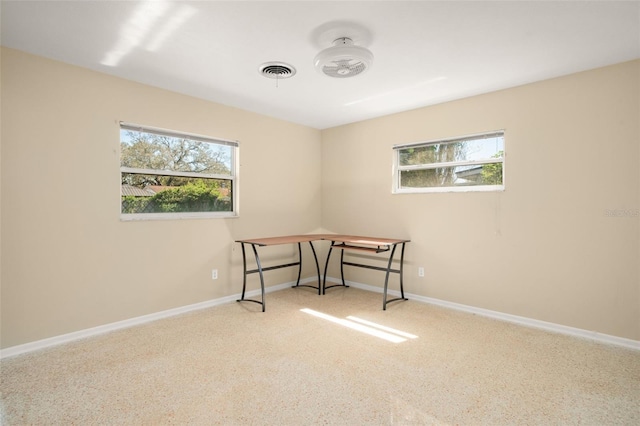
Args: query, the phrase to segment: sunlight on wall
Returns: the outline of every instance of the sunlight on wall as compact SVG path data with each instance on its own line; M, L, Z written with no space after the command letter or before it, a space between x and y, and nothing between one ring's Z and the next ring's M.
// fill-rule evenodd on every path
M400 343L405 341L409 338L413 339L419 337L414 335L368 321L351 316L347 317L347 319L342 319L307 308L304 308L300 311L309 314L349 328L358 331L395 343Z

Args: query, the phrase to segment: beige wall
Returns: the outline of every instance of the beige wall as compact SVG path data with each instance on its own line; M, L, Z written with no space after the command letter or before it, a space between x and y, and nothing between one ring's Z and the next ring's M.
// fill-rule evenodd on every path
M412 238L407 250L406 290L412 293L632 339L640 340L639 217L606 217L605 209L639 209L639 62L629 63L331 129L322 132L3 48L1 66L2 113L1 192L2 247L1 294L1 344L3 348L240 292L241 256L235 239L255 236L313 232L318 230ZM119 120L241 141L240 218L134 222L119 221L119 157L118 124ZM506 129L506 192L391 195L392 144ZM350 268L348 279L369 284L381 282L379 272ZM270 271L268 283L276 284L292 280L295 270ZM267 258L293 253L292 247L269 250ZM417 278L416 267L425 266L426 278ZM220 280L211 281L211 268L220 270Z
M639 70L640 62L636 61L398 114L322 131L323 226L330 231L411 238L407 251L406 290L411 293L632 339L640 340L639 217L606 217L605 210L640 208L639 145ZM506 131L505 192L484 193L391 194L392 145L502 129ZM369 279L366 271L352 270L349 279L362 282ZM426 276L418 279L417 267L425 266Z
M1 336L2 302L2 275L1 271L2 269L2 225L1 227L2 219L2 136L2 113L1 115L2 107L2 95L1 97L2 89L2 56L0 53L0 348L2 348L1 341Z
M241 290L241 253L235 239L265 235L314 232L320 223L320 131L112 77L4 48L2 52L2 272L2 305L1 344L3 348L237 293ZM119 220L119 120L240 141L240 218L213 219L123 222ZM293 268L270 273L270 284L293 280ZM219 268L219 280L211 280L211 268ZM255 279L251 288L259 287Z

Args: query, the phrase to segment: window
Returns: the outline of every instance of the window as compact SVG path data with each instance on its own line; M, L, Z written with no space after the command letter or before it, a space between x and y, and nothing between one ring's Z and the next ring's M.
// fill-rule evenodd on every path
M179 218L202 217L228 217L237 215L237 186L238 142L228 141L129 124L120 123L121 162L121 218L126 219Z
M466 191L492 191L504 189L504 131L498 131L487 134L475 135L442 140L398 145L394 146L394 178L393 193L400 193Z

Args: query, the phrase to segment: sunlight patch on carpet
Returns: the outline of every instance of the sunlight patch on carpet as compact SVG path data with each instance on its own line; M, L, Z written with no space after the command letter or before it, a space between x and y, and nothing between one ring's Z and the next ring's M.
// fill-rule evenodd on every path
M314 316L349 328L370 335L395 343L400 343L405 341L409 338L417 338L417 336L387 327L354 317L350 316L345 319L338 318L324 313L307 308L300 309L300 311Z
M356 317L352 316L348 316L347 319L353 321L372 327L394 334L411 339L415 339L419 337L418 336L399 330L395 329Z

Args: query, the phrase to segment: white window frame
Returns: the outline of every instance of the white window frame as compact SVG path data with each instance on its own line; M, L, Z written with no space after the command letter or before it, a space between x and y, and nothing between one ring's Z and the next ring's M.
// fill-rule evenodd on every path
M392 173L393 177L392 194L431 193L454 192L482 192L505 191L505 175L506 139L504 129L490 132L474 134L456 137L418 142L405 144L398 144L393 146L393 168ZM444 162L416 165L400 166L400 151L405 148L420 147L439 144L470 141L485 138L495 137L502 136L504 145L502 158L478 160ZM491 164L494 163L502 163L502 185L477 185L434 187L424 187L400 188L400 176L402 171L432 169L446 167L466 166Z
M182 138L221 145L231 146L231 174L227 175L186 172L179 172L167 170L141 169L120 166L120 174L125 173L203 178L227 180L231 182L231 189L232 211L226 212L220 211L200 212L154 213L123 213L120 207L120 219L124 221L147 220L165 220L211 218L234 218L239 216L239 145L239 141L229 140L159 128L123 122L119 122L119 135L121 130L129 130L171 137ZM118 159L122 162L120 149ZM122 199L122 191L120 199Z

